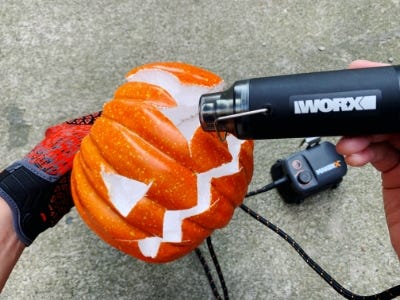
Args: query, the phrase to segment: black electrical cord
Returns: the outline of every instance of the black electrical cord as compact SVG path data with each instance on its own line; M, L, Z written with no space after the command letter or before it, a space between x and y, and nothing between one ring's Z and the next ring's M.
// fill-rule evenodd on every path
M223 291L223 299L218 291L218 289L214 279L212 275L211 270L200 248L196 248L195 252L202 265L210 286L212 291L215 298L219 300L229 300L229 296L225 281L223 275L222 271L212 244L211 237L208 237L206 240L209 252L211 257L219 279L221 287ZM253 196L261 193L266 192L274 188L287 181L287 178L282 178L254 191L248 193L246 196L247 197Z
M266 226L281 237L292 246L308 265L331 286L334 290L347 299L362 300L388 300L400 296L400 285L391 288L377 294L365 296L356 294L345 288L339 283L307 254L294 239L281 229L245 205L241 203L240 208L262 224ZM228 292L222 272L212 245L211 237L207 237L207 242L208 248L218 275L222 289L224 294L224 298L221 297L219 293L209 267L200 249L196 247L195 251L203 267L214 295L217 300L223 299L227 300L229 299ZM287 178L282 178L254 191L248 193L245 197L247 198L270 190L287 181Z
M212 244L211 237L208 237L206 241L207 243L208 249L214 265L220 282L221 287L223 291L224 298L221 297L218 291L216 284L214 280L210 269L200 249L198 248L195 249L195 252L200 261L202 265L209 282L211 288L215 298L219 300L229 300L229 296L225 281L223 275L222 271Z
M329 274L318 265L301 247L294 239L277 226L273 224L245 205L241 203L240 207L241 209L276 233L291 245L309 266L319 275L336 291L344 297L348 299L363 299L367 300L374 299L386 300L387 299L392 299L400 295L400 285L396 286L377 294L365 296L355 294L345 288L340 284ZM278 185L276 182L271 184L264 187L269 187L268 191ZM248 193L245 197L249 197L259 193L257 189L256 193L252 192Z
M215 267L223 291L224 299L228 300L229 298L228 291L222 271L212 244L211 237L208 237L206 241L207 243L208 249Z
M245 197L246 198L262 193L266 192L288 181L287 177L283 177L279 179L268 184L263 187L253 191L247 193Z

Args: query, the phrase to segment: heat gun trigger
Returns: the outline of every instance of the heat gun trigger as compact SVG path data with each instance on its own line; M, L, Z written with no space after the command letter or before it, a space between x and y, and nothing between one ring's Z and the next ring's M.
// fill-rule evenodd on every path
M219 117L215 119L214 124L215 129L218 136L221 142L225 142L227 135L228 131L221 131L219 125L219 123L225 121L233 119L252 115L261 114L265 114L265 115L269 113L271 109L267 107L263 108L244 112L228 115Z

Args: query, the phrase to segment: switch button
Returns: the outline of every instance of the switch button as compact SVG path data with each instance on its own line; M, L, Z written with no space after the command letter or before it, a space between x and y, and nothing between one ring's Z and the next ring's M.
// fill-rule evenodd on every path
M298 182L302 184L306 184L310 183L312 179L312 175L310 171L303 171L299 173L297 177Z

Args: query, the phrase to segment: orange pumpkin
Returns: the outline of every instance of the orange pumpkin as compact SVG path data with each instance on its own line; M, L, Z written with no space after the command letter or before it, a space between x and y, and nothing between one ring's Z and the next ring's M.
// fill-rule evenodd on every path
M102 116L96 121L87 137L83 140L80 151L75 157L71 185L76 208L87 225L109 244L126 253L148 262L168 262L183 256L193 250L216 229L228 224L236 207L243 201L253 170L253 142L241 141L230 135L224 143L213 133L203 132L198 121L198 101L202 93L221 91L223 82L218 76L206 70L188 64L173 62L148 64L134 69L127 74L127 82L118 88L112 100L105 104Z

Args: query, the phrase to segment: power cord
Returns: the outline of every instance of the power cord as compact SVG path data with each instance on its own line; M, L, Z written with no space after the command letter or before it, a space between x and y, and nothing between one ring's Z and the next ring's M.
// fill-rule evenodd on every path
M381 300L392 299L400 295L400 285L396 286L377 294L366 296L358 295L350 291L345 288L340 284L328 273L313 260L301 247L294 239L281 229L245 205L241 203L240 208L262 224L266 226L281 237L292 246L308 265L320 276L336 291L341 295L347 299L353 299L357 300L362 299L367 300L372 299L376 300L379 299Z
M218 275L224 298L221 297L219 293L211 272L211 271L200 249L198 248L195 249L195 252L200 261L202 265L208 280L213 293L215 298L219 300L223 299L228 300L229 298L228 290L224 279L222 271L212 244L211 237L208 237L206 240L209 252Z
M266 192L283 184L289 181L287 177L282 177L268 184L263 187L253 191L247 193L245 197L246 198L257 195L258 194Z
M338 293L347 299L362 300L388 300L400 296L400 285L391 288L377 294L364 296L356 294L345 288L338 282L317 263L310 257L294 239L283 230L242 203L239 207L245 212L258 221L277 234L292 246L305 262ZM229 298L227 287L215 252L211 241L211 237L207 237L207 245L214 265L218 275L223 292L224 298L222 298L219 293L209 267L202 253L198 247L195 251L204 269L215 298L219 300L225 299L228 300ZM284 177L265 186L259 189L250 192L244 197L247 198L271 190L287 182L287 178Z

